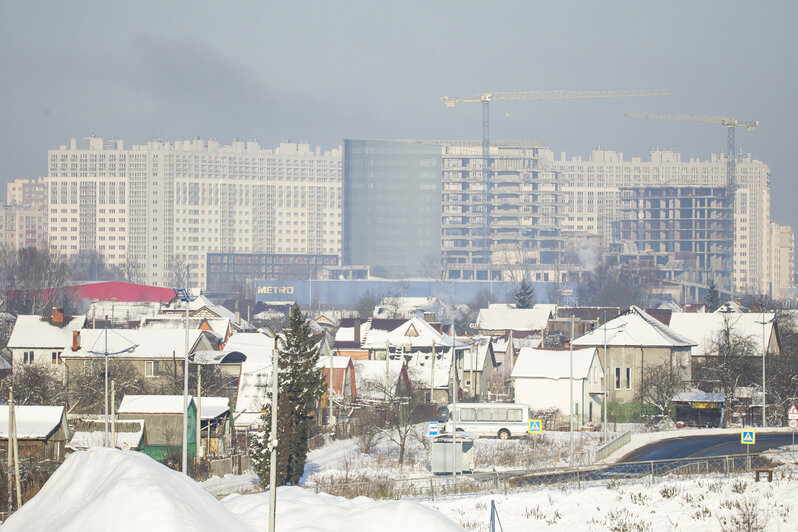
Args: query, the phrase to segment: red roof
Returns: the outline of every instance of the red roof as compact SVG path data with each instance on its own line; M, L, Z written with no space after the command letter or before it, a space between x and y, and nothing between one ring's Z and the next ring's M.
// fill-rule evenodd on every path
M78 285L71 287L74 298L104 301L116 300L122 302L170 302L175 296L175 289L113 281L100 282Z

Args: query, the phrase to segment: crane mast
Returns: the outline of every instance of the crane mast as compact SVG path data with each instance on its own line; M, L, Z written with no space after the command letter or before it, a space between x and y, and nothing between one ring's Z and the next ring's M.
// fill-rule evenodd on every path
M671 93L664 90L655 89L651 90L622 90L588 91L551 90L539 91L512 91L484 92L470 96L457 98L452 98L445 96L440 99L449 109L459 103L482 103L482 141L481 145L482 165L481 178L482 184L481 205L483 224L479 235L480 245L486 255L490 254L490 225L489 221L491 198L490 190L491 174L490 147L490 102L495 101L567 100L578 99L598 99L659 96L667 96Z
M733 211L732 218L733 238L736 242L736 225L735 221L736 205L736 162L737 156L736 152L735 137L736 128L744 127L749 131L754 131L759 125L759 121L741 121L731 116L720 116L701 114L678 114L628 112L627 116L632 118L665 120L691 122L717 124L727 128L727 171L726 180L727 192L731 198ZM734 300L734 241L731 247L729 278L729 284L730 298Z

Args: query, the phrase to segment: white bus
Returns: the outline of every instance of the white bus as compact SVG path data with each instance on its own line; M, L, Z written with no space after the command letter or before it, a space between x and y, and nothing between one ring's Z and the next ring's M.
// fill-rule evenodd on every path
M451 432L454 418L457 431L463 431L480 436L491 437L497 437L501 439L507 439L511 437L520 437L526 435L528 431L530 412L530 408L527 404L505 403L457 403L455 413L451 404L446 407L446 412L441 412L446 419L443 428L443 432Z

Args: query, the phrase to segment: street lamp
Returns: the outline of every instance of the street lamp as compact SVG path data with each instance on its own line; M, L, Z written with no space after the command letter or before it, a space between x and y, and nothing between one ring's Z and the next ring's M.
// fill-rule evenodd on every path
M762 324L762 339L763 343L762 354L762 427L766 426L766 365L767 345L765 337L766 333L766 325L777 320L775 315L768 320L765 320L765 316L764 307L762 308L762 321L757 321L756 323Z
M195 299L190 295L189 286L189 266L186 266L186 277L185 281L186 285L184 289L175 289L175 295L179 300L184 302L186 307L185 322L185 347L184 370L183 416L182 447L182 472L187 475L188 473L188 448L187 444L188 432L188 384L189 362L189 303ZM201 414L197 411L197 415L198 421Z
M108 410L109 406L108 395L108 358L109 356L121 354L127 352L133 351L138 345L131 342L131 346L125 349L119 351L111 352L108 351L108 327L104 327L104 351L98 351L88 350L89 353L97 355L102 355L104 358L104 423L103 446L108 446L109 418Z

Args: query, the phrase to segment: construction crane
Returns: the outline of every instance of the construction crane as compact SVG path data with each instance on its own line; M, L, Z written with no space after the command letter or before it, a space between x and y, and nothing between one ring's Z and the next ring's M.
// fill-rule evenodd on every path
M628 112L627 116L640 119L652 119L707 123L718 124L727 128L727 192L731 198L733 212L736 212L736 159L735 132L737 127L744 127L753 132L758 125L759 121L743 122L734 117L726 117L709 115L689 114L673 114ZM729 260L732 266L729 275L729 284L730 298L734 300L734 247L732 243ZM735 215L732 215L733 237L736 241Z
M759 121L746 122L740 121L734 117L726 117L709 115L689 114L640 113L638 112L630 112L626 115L631 118L644 119L652 119L693 122L719 124L727 128L727 188L729 192L733 194L736 184L736 159L735 132L737 127L744 127L753 132L759 124Z
M552 100L619 98L650 96L668 96L670 92L662 90L629 90L585 91L548 90L546 91L519 91L485 92L471 96L459 98L442 97L441 99L446 106L451 108L460 103L482 103L483 116L482 153L483 164L482 179L484 190L483 200L484 208L483 229L484 247L489 250L489 230L490 180L490 103L494 101Z

